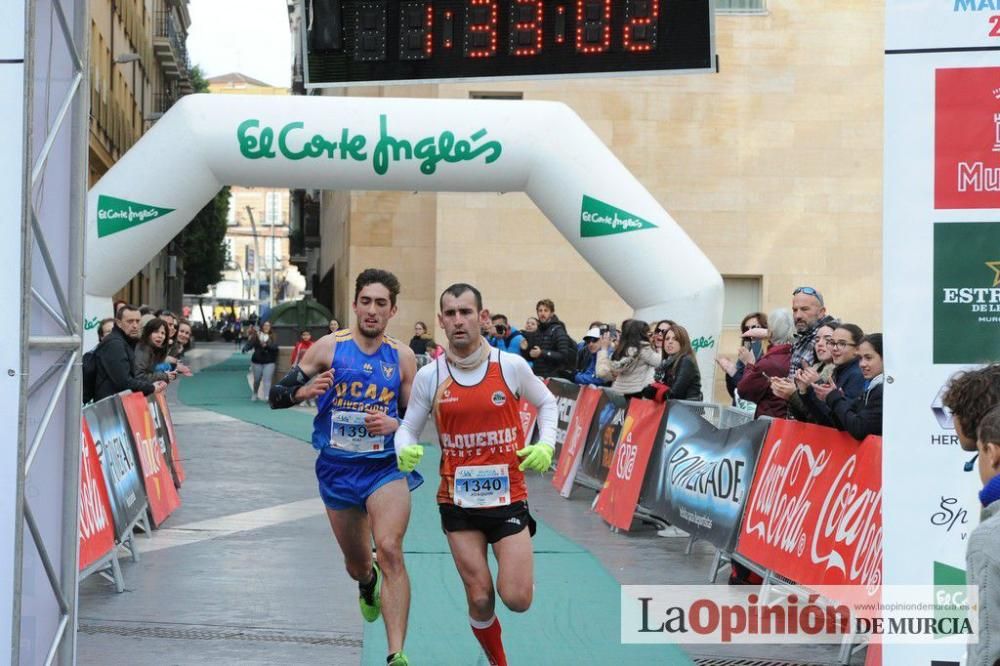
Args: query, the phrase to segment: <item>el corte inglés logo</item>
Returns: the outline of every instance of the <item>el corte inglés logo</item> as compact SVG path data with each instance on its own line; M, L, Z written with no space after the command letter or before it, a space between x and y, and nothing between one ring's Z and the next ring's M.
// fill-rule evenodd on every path
M580 237L593 237L611 235L652 228L657 228L655 225L637 216L597 199L584 195L582 202L580 225Z
M106 195L98 195L97 222L98 238L103 237L135 227L144 223L161 217L173 211L173 208L158 207L117 198Z

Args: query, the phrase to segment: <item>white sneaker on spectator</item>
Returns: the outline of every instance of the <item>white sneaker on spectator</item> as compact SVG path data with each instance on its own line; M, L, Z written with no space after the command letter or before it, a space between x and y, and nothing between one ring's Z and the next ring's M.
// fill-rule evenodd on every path
M656 534L661 537L688 537L691 535L676 526L670 525L659 531Z

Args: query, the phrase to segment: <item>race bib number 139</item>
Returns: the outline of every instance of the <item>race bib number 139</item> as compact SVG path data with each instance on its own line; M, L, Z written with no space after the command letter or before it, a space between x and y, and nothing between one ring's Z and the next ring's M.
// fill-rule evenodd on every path
M352 452L365 452L380 451L384 449L384 437L380 435L373 435L369 433L365 425L365 413L350 411L333 411L331 415L331 423L330 446Z

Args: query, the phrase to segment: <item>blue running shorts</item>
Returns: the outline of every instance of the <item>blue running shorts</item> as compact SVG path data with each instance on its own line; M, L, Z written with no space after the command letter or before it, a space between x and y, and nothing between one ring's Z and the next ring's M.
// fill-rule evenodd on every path
M406 478L410 492L422 485L423 479L419 472L404 473L398 470L395 456L374 458L355 457L343 458L321 454L317 458L315 469L321 498L328 509L341 510L355 507L364 511L367 498L384 485L396 480Z

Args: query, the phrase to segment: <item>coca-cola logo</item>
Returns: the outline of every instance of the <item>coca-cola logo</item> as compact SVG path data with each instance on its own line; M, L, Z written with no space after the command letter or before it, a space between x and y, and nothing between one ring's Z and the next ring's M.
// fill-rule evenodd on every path
M80 507L79 512L80 540L85 541L108 525L108 516L101 498L100 491L90 464L89 445L86 437L82 439L81 455L82 481L80 485L79 496Z
M881 506L882 502L882 489L862 488L852 480L857 464L857 455L852 455L844 463L833 482L822 505L813 533L810 554L812 563L838 570L851 582L857 582L866 586L868 592L872 594L881 583L882 546Z
M748 535L754 534L769 545L800 557L805 552L806 540L803 525L812 503L808 498L818 476L822 474L829 460L829 451L823 450L815 453L809 443L801 443L796 446L785 465L774 461L782 446L780 438L771 449L759 477L759 486L747 511L744 533Z

